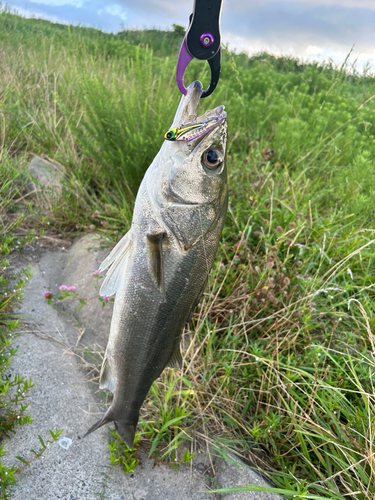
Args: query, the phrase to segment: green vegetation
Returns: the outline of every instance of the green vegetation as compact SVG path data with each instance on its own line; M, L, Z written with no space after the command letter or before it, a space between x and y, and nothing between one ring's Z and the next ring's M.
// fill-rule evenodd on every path
M16 248L23 246L33 236L26 234L16 234L22 221L22 216L17 215L19 205L23 200L22 192L25 184L24 168L22 163L13 163L3 150L0 154L0 498L8 499L7 489L15 484L16 465L8 466L2 463L1 458L6 455L5 446L6 439L19 427L30 422L31 418L27 413L27 406L25 402L28 392L32 385L31 380L26 380L17 374L10 374L8 369L16 350L12 345L12 337L18 325L18 321L12 315L12 308L22 299L22 289L29 277L29 270L23 269L17 273L13 271L8 256Z
M216 92L201 104L208 108L224 103L228 113L229 137L230 205L222 242L207 292L184 338L184 372L165 371L143 407L143 429L157 445L159 456L172 456L178 443L198 432L219 449L231 448L267 472L274 484L290 498L365 499L375 495L373 442L374 410L374 255L375 137L374 78L371 74L360 75L350 68L301 64L292 58L274 58L265 54L251 58L224 52L221 79ZM179 99L174 75L178 46L176 33L130 32L108 35L94 30L23 19L5 12L0 14L1 69L0 108L2 160L18 172L26 155L40 154L52 157L64 166L67 177L62 201L49 208L48 219L57 228L73 232L94 228L114 240L128 230L137 185L163 141L163 133L168 129ZM206 65L192 63L185 81L199 78L207 85L208 71ZM122 461L117 445L112 451L114 461L132 469L133 454ZM43 228L43 214L38 207L23 208L25 216L39 211L38 225Z
M31 459L16 457L23 465L15 464L9 465L1 460L7 453L7 441L16 431L21 426L31 423L31 417L27 412L28 407L27 400L29 390L33 385L31 379L27 380L18 373L12 373L9 369L17 349L13 347L13 339L19 324L17 317L13 312L14 307L23 299L23 289L30 277L30 271L27 267L15 271L13 263L14 253L28 244L34 242L34 230L25 224L25 216L30 208L27 202L27 194L26 185L28 181L26 159L23 155L13 156L9 155L3 143L0 153L0 499L6 500L11 497L11 487L15 485L17 480L17 474L26 467L34 460L42 455L49 445L56 441L62 431L49 431L52 439L44 442L41 436L38 436L41 446L39 451L30 450L33 455Z
M6 500L11 497L11 487L16 484L18 473L43 454L47 447L57 440L62 431L49 431L51 439L44 443L42 436L38 436L41 447L38 451L30 450L32 458L15 457L22 465L17 463L10 465L1 459L7 454L7 442L19 427L32 422L31 417L27 412L28 407L27 400L29 390L33 385L31 379L27 380L18 373L12 373L9 369L17 349L13 347L13 339L19 324L17 317L13 312L14 307L22 300L23 289L30 277L30 270L26 268L14 270L13 261L14 253L34 240L34 231L24 224L25 216L30 208L27 203L26 186L28 179L26 171L27 163L25 158L10 157L4 148L0 152L0 500Z

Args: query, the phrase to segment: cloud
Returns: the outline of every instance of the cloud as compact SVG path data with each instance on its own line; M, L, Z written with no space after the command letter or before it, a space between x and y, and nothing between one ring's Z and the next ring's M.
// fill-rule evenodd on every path
M310 45L305 49L306 54L311 55L320 55L323 53L323 49L320 47Z
M231 49L235 48L252 54L262 49L277 54L288 54L303 58L325 60L331 57L342 63L353 44L360 60L373 59L375 50L373 31L375 24L375 0L225 0L223 4L223 12L221 22L223 43L228 43ZM56 21L93 26L102 30L116 32L125 28L153 28L170 29L173 23L187 27L193 4L192 0L187 2L164 0L8 0L11 5L19 9L27 7L28 15L36 15Z
M128 16L127 11L125 8L118 4L111 4L102 9L98 9L98 13L100 16L104 12L112 16L117 17L121 19L121 21L125 22L127 20Z
M26 3L30 6L33 4L38 5L58 6L71 5L77 8L81 8L83 5L88 3L88 0L32 0Z
M321 6L330 7L330 6L344 8L367 9L375 10L375 4L374 0L289 0L289 2L296 4L302 4L304 7L309 9ZM267 6L271 4L282 4L286 3L285 0L252 0L251 4L248 0L231 0L223 4L223 11L233 11L233 10L245 12L261 7Z
M299 43L298 38L294 40L288 39L276 43L272 40L259 37L253 38L243 37L229 33L223 33L223 38L228 43L231 50L236 49L237 52L244 52L250 55L258 54L264 52L272 53L277 56L289 56L298 57L301 61L308 62L316 62L321 63L331 61L339 67L343 64L350 51L351 46L332 46L332 44L316 46ZM375 49L374 47L368 51L364 50L359 50L355 48L348 61L347 67L349 70L354 63L357 71L362 71L363 68L369 66L375 69Z
M20 6L11 5L7 4L7 6L11 8L16 14L28 18L35 17L47 20L52 22L65 24L69 23L70 20L64 19L60 16L53 15L49 15L44 12L34 8L30 9L27 9Z
M27 1L27 8L24 8L26 0L9 0L8 6L15 9L22 15L26 17L39 17L53 21L68 24L79 24L83 26L91 26L109 32L117 32L124 28L124 24L127 19L127 12L124 6L118 1L109 2L104 0L43 0Z
M373 27L375 23L375 10L367 9L354 9L320 5L312 6L312 2L303 3L296 0L280 1L265 2L255 2L252 7L248 5L241 15L233 8L223 14L222 26L224 31L252 39L263 39L267 45L271 43L285 45L296 42L305 46L304 50L308 45L317 46L332 46L332 48L349 48L354 44L360 46L360 50L370 51L369 48L374 47L373 36ZM232 0L238 5L245 9L244 1Z

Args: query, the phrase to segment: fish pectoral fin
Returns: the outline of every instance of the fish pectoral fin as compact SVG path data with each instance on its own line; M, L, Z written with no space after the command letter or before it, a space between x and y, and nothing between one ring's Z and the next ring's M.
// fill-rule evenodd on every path
M183 364L182 357L180 347L180 343L179 341L168 363L168 366L171 368L182 368L182 362Z
M166 236L166 232L157 232L153 233L147 233L147 246L150 266L152 274L160 291L164 294L165 292L164 270L162 240Z
M115 247L106 259L104 260L99 269L103 270L110 267L100 289L100 296L112 296L118 291L128 263L131 245L131 231L129 231Z
M115 394L116 381L114 376L113 375L110 368L110 364L107 356L106 354L102 365L99 384L100 389L107 389L113 393L111 394Z

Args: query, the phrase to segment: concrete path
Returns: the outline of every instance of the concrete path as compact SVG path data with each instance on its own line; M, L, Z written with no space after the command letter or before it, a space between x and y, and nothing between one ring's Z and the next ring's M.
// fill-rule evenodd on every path
M209 492L213 483L205 472L211 459L201 452L196 455L191 466L182 466L179 471L163 465L154 466L154 462L141 452L141 463L133 474L126 474L118 467L109 469L108 431L105 426L83 440L79 439L105 409L104 400L100 399L88 382L87 374L79 363L79 359L73 352L79 338L82 345L98 344L105 347L109 332L111 309L107 307L103 309L97 300L84 307L78 319L82 322L80 330L70 315L73 311L65 304L65 314L54 309L43 298L43 291L49 290L55 293L59 285L75 285L82 294L88 296L95 294L92 275L105 254L95 249L98 245L96 239L89 235L77 241L68 249L50 249L43 251L28 251L22 255L20 265L32 265L33 276L27 286L24 300L18 313L23 315L22 332L15 342L19 349L11 368L13 374L18 373L25 377L31 377L35 385L30 391L29 408L34 422L19 429L6 445L8 453L6 463L14 463L14 457L19 455L27 459L31 458L30 449L40 450L38 434L46 441L49 437L49 429L65 429L59 441L50 446L41 458L37 459L18 476L18 483L14 490L14 500L91 500L97 498L136 500L197 500L230 498L234 500L275 500L282 497L265 492L257 493L252 492L215 495ZM246 467L216 462L216 486L225 487L248 484L266 485L263 479ZM104 480L107 486L104 490L101 484Z

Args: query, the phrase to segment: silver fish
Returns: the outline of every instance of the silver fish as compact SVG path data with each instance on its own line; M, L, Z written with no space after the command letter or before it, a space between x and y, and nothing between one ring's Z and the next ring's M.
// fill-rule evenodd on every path
M140 409L152 384L160 375L166 366L182 366L180 343L183 328L205 289L209 273L216 254L227 210L227 173L224 159L226 150L227 134L226 114L222 105L196 119L201 122L208 121L214 116L222 118L215 127L201 137L189 142L165 142L146 173L137 194L131 228L103 262L100 269L109 269L101 289L101 295L116 295L109 339L100 375L100 387L110 390L114 397L110 407L103 417L86 434L90 433L106 423L113 422L119 434L130 448L132 447ZM187 122L192 115L196 116L202 90L201 82L194 82L189 86L186 96L182 97L171 128Z

